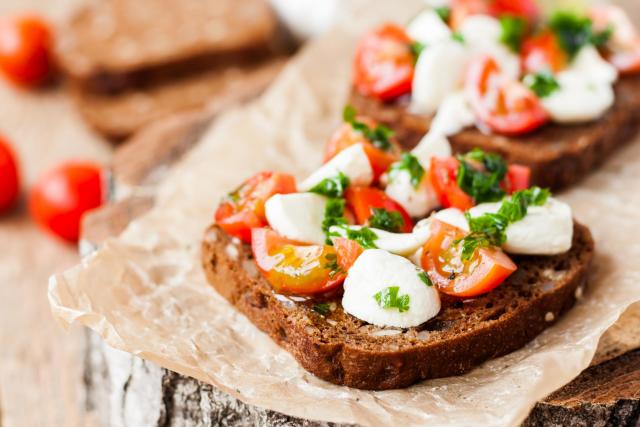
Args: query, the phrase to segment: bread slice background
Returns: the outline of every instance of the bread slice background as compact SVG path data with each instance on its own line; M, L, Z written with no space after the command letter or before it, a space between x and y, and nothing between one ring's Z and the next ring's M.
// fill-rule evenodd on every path
M464 301L443 297L443 308L437 316L419 327L406 329L379 328L359 320L341 310L339 294L327 298L333 310L325 317L315 312L312 307L318 300L304 301L275 294L267 281L257 270L249 246L240 244L214 225L207 230L202 246L202 261L207 280L226 299L281 346L291 353L304 368L319 377L333 383L364 389L380 390L406 387L422 380L461 374L487 360L519 349L558 319L573 303L586 284L595 245L588 229L576 222L572 248L568 253L551 257L535 256L514 256L519 269L494 291L477 298Z
M509 162L527 165L532 169L532 184L556 190L573 185L604 162L609 155L623 145L632 140L640 128L640 76L623 77L615 86L616 101L611 110L598 120L578 125L563 125L549 124L527 135L516 137L486 134L476 128L469 128L449 137L454 152L463 153L477 147L487 151L499 153ZM401 144L408 149L414 147L429 129L431 118L409 113L407 99L392 103L385 103L352 91L350 102L359 113L379 121L394 129Z

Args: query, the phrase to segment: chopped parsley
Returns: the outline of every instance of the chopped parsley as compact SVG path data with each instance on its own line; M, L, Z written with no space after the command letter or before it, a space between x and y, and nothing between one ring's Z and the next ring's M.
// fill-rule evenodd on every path
M430 287L434 285L433 284L427 273L423 271L419 271L417 274L418 278L426 285Z
M365 123L358 121L356 117L357 113L354 107L350 105L346 105L343 111L343 120L351 125L354 130L360 133L375 146L375 147L384 151L389 151L392 147L390 140L394 133L391 129L383 125L378 124L373 130ZM414 49L412 45L411 49Z
M330 308L330 304L328 303L316 303L312 308L315 312L321 315L325 316L331 311Z
M393 164L390 169L389 174L390 179L393 180L395 175L397 175L400 171L405 170L409 173L410 177L411 184L416 188L420 185L425 172L423 167L415 156L409 153L404 153L401 158L401 160Z
M310 192L322 195L333 198L342 197L347 188L349 184L349 179L343 172L339 171L335 177L330 178L326 178L321 181L308 191Z
M449 19L451 15L451 8L444 6L440 7L438 7L434 8L435 13L438 15L443 22L448 23Z
M338 198L332 198L328 200L325 208L324 217L322 224L322 229L326 236L326 244L332 245L330 238L331 237L330 228L334 226L346 225L347 221L344 217L345 205L345 200Z
M466 154L458 157L459 163L457 174L457 185L477 203L498 201L504 197L505 192L501 187L501 183L505 177L508 169L507 164L503 158L497 154L493 153L486 153L479 149L474 149ZM472 162L479 164L482 168L478 169Z
M414 63L418 58L426 46L425 44L418 41L413 41L409 46L411 52L414 57Z
M549 23L551 30L555 33L562 48L568 53L570 57L574 57L585 44L592 44L597 47L605 44L608 40L613 32L612 27L599 33L595 33L592 27L592 21L585 16L580 16L570 12L564 11L559 11L552 16Z
M348 239L356 241L361 246L365 249L376 249L377 247L374 242L379 238L370 228L365 226L358 229L354 229L346 227L345 226L346 236Z
M501 33L500 41L508 47L514 52L520 52L522 43L526 33L527 27L527 23L523 18L510 15L504 15L500 17Z
M538 73L526 75L523 80L526 86L527 86L540 98L544 98L550 96L555 91L559 89L560 85L551 72L544 71Z
M487 213L477 217L471 217L467 212L465 215L469 224L470 232L468 235L458 241L462 243L461 259L465 261L470 259L478 248L492 246L501 246L506 240L506 230L509 224L516 222L525 217L529 206L539 206L545 204L550 194L549 190L538 188L540 187L533 187L528 189L515 192L510 198L504 199L497 213Z
M337 258L337 253L328 253L325 255L325 259L327 262L322 266L329 271L329 278L332 279L338 274L344 272L338 263Z
M404 219L400 213L396 211L389 211L383 208L373 208L373 215L370 217L368 222L370 227L396 233L400 231L404 227L405 223Z
M465 42L464 36L459 32L453 32L451 36L452 40L456 41L460 43L464 44Z
M409 310L410 298L408 294L398 296L399 290L399 286L390 286L376 293L373 297L375 299L379 306L385 309L391 309L395 308L401 313Z

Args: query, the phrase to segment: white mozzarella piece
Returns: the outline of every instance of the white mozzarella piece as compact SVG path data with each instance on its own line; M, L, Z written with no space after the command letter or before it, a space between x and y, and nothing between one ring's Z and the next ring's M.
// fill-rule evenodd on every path
M463 44L453 40L448 40L426 48L421 54L416 63L412 87L411 111L422 114L434 114L446 96L460 88L463 82L469 60L469 53Z
M438 199L427 176L426 171L420 184L416 189L411 181L411 176L407 170L398 170L393 176L388 178L388 182L385 188L385 193L402 206L411 217L422 217L438 206Z
M338 0L325 0L321 1L313 0L269 0L281 21L285 23L287 27L293 34L297 38L301 40L317 36L325 32L335 21L338 16L339 6Z
M342 151L313 173L298 186L300 191L308 191L323 180L329 178L335 178L340 171L349 178L350 185L359 186L369 186L373 180L373 171L367 156L361 144L355 144Z
M525 217L519 221L511 223L506 229L506 243L502 246L506 252L515 254L538 255L554 255L564 253L571 248L573 233L573 222L571 209L569 205L550 197L543 206L530 206ZM496 213L502 203L483 203L469 210L470 216L475 217L487 213Z
M269 198L265 204L265 212L268 223L277 233L284 237L294 240L307 243L322 244L325 242L325 235L322 229L322 223L324 219L327 198L318 194L310 193L292 193L290 194L277 194Z
M411 233L392 233L387 231L374 228L369 228L378 238L373 242L377 248L387 251L391 253L403 256L409 256L426 243L431 234L429 228L422 228ZM337 226L331 227L330 231L343 237L347 237L347 228L353 230L360 230L363 226L352 225L348 226Z
M465 231L469 231L469 226L465 216L463 212L456 208L447 208L434 213L431 217L439 220L443 222L454 226Z
M618 77L618 70L603 58L595 47L591 45L587 45L582 47L572 62L569 70L579 75L588 80L599 83L614 83Z
M379 249L370 249L363 252L350 269L344 284L344 290L342 305L345 311L359 319L374 325L405 328L419 325L436 316L440 310L441 304L437 290L432 286L427 286L417 274L423 272L408 260L404 258ZM396 308L384 308L375 300L375 294L393 286L399 287L398 297L405 295L409 298L407 311L401 312Z
M567 70L560 73L556 77L560 87L548 96L542 99L543 105L553 120L558 123L578 123L591 121L600 117L614 104L615 95L611 84L594 81L572 70Z
M474 124L475 120L475 115L468 102L465 92L461 90L446 96L437 111L436 115L433 120L429 132L422 139L432 139L439 135L453 135Z
M429 132L423 137L418 145L412 149L411 153L415 156L424 169L427 170L430 168L431 158L436 157L448 157L452 155L452 149L448 140L444 134L440 133Z
M431 46L444 40L447 40L451 38L451 31L448 26L432 8L421 12L413 18L407 27L406 30L410 38L426 45L427 46Z

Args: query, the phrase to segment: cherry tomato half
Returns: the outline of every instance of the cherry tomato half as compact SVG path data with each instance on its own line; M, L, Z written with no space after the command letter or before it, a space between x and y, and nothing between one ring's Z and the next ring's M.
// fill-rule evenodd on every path
M388 150L379 149L361 133L353 129L351 124L345 122L334 134L329 141L325 149L324 158L324 162L328 161L340 152L349 147L356 144L361 144L368 158L374 173L374 180L377 182L380 176L386 172L393 163L399 159L401 151L400 147L396 140L392 138L389 139L390 146ZM374 129L377 124L372 120L365 118L358 118L358 121L367 124L370 129Z
M238 238L247 243L251 242L251 228L261 227L267 225L264 209L265 201L275 194L284 194L296 192L295 178L288 174L273 172L262 172L255 175L246 181L222 201L215 214L215 222L227 233Z
M465 261L461 260L461 246L457 241L465 236L464 231L446 223L434 219L431 224L432 238L424 245L421 260L422 268L426 271L434 284L441 291L447 294L458 297L474 297L488 292L501 284L512 273L518 268L512 261L500 248L486 247L477 249L470 259Z
M497 17L504 15L508 15L523 18L531 24L533 24L540 14L537 6L535 0L453 0L451 3L451 17L450 21L452 29L458 29L462 23L468 16L481 14Z
M44 174L38 181L31 192L29 200L29 211L36 222L46 230L70 242L75 242L79 239L81 218L84 213L101 205L103 201L102 178L102 169L97 165L90 162L68 162Z
M285 294L310 295L330 291L341 285L345 278L348 270L362 251L358 244L344 239L335 239L336 246L322 245L306 245L282 237L274 231L267 228L253 228L252 233L252 250L258 268L277 292Z
M39 84L45 81L49 75L52 67L52 62L50 50L51 40L51 32L47 23L40 18L33 16L17 16L9 18L0 18L0 71L11 81L20 85L31 86Z
M556 35L551 31L545 31L525 40L522 46L521 54L523 70L526 73L535 73L545 71L556 73L566 68L569 62L569 56L561 46Z
M16 157L7 141L0 137L0 213L3 213L12 207L18 198L20 184Z
M477 118L495 132L507 135L518 135L530 132L545 124L549 118L538 97L528 88L517 80L512 80L502 73L499 66L493 58L485 55L477 58L471 63L466 82L467 90L470 95L470 103Z
M511 194L518 191L530 188L531 169L527 166L515 164L512 164L508 166L507 174L503 183L503 188L507 193Z
M440 158L436 157L432 157L429 172L432 186L438 197L440 205L444 208L454 207L459 209L465 211L473 207L474 203L473 199L460 188L457 183L457 173L459 165L459 161L453 157Z
M603 52L607 60L619 70L624 75L640 73L640 35L624 10L617 6L609 4L597 4L589 8L588 15L592 20L595 31L604 31L610 28L615 28L612 36Z
M345 196L347 205L353 212L355 216L357 224L366 225L374 213L374 208L382 208L390 212L398 212L402 216L403 222L400 232L411 232L414 225L411 218L401 205L396 202L383 191L379 189L370 187L349 187L346 192Z
M411 92L415 58L410 47L412 41L402 27L392 24L386 24L363 36L357 47L354 62L354 85L358 91L364 95L371 96L383 100L390 100Z

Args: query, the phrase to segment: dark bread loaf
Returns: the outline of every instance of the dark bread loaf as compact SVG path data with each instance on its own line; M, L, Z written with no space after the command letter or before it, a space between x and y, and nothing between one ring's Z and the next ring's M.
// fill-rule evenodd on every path
M328 298L332 311L325 317L313 311L314 300L294 299L275 294L269 284L258 271L249 246L241 244L214 225L207 229L202 247L202 260L207 279L221 295L240 310L257 326L293 355L304 368L324 380L357 388L379 390L405 387L422 380L461 374L487 360L519 349L543 330L554 323L563 312L570 308L586 284L594 247L590 232L585 226L575 223L572 249L568 253L552 257L528 256L513 257L519 268L503 285L488 294L472 300L460 301L444 298L441 312L434 318L419 327L406 329L379 328L356 319L342 310L339 295Z
M599 120L579 125L559 125L549 124L530 134L518 137L510 137L486 134L475 128L470 128L448 138L454 151L462 153L476 147L484 150L501 154L508 162L528 165L532 171L532 184L553 189L560 189L573 184L589 173L600 164L617 148L630 141L640 128L640 76L623 77L615 86L616 100L611 110ZM416 145L428 130L430 125L430 117L416 115L407 111L408 104L407 99L392 103L384 103L373 98L363 96L354 91L351 95L351 103L360 114L370 117L394 129L402 145L406 148L411 148Z

